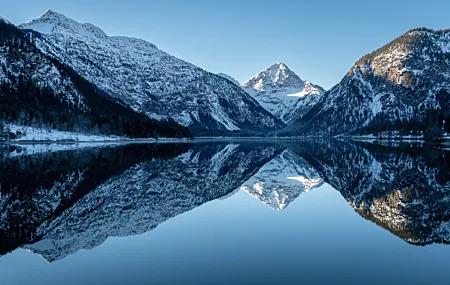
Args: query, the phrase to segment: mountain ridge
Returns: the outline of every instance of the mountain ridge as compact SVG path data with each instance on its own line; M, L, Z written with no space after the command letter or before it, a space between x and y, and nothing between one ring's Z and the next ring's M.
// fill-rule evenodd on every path
M223 74L212 74L192 64L176 58L160 50L153 44L140 39L120 36L109 36L99 28L89 23L80 23L52 10L48 10L39 18L18 26L30 37L41 52L69 67L111 99L122 105L156 120L172 120L191 129L197 135L244 135L318 136L398 134L426 138L434 138L450 132L450 67L450 30L436 30L424 28L412 29L389 43L362 57L354 64L341 81L328 91L301 78L281 62L275 63L240 85L230 76Z
M308 81L303 81L300 77L287 67L287 65L281 62L277 62L266 69L261 71L256 75L247 81L241 84L242 88L253 97L267 110L287 124L307 113L318 101L320 97L325 91L322 87L313 84Z
M236 85L239 86L241 86L238 80L237 80L233 77L227 74L223 73L217 73L217 75L222 77L230 81Z
M104 92L120 99L135 111L144 113L154 119L172 119L198 133L204 133L210 131L234 132L245 131L262 131L273 130L284 127L283 123L264 109L251 97L240 88L228 80L208 72L192 64L176 58L158 49L155 45L139 39L117 36L110 37L94 25L86 23L81 24L63 15L50 10L39 18L20 25L21 29L41 34L36 36L37 46L45 53L68 65L90 82Z
M449 116L450 84L448 83L450 76L450 34L448 30L437 31L430 29L419 28L411 30L380 48L358 60L340 82L327 92L316 106L302 118L298 119L293 126L287 128L286 134L301 135L331 135L376 134L384 132L400 132L406 135L416 135L425 137L437 137L445 130L450 131Z

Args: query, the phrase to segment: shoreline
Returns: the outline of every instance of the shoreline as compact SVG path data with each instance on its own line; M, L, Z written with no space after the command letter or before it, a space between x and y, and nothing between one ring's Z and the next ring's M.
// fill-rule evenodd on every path
M163 138L165 139L159 138L161 139L129 139L107 140L102 140L84 141L62 140L58 141L40 140L30 140L10 141L6 141L0 142L0 144L29 144L84 144L88 143L97 144L102 144L125 143L147 143L170 142L183 142L191 140L189 139L179 139Z
M88 143L97 144L131 143L153 143L176 142L220 141L223 140L287 140L303 140L326 139L338 140L343 139L347 139L355 141L392 141L415 142L426 142L450 145L450 137L443 137L436 140L438 141L427 141L422 138L414 137L404 137L406 138L398 137L385 138L375 137L356 136L324 137L252 137L227 137L205 137L183 138L160 138L156 139L152 138L144 139L128 139L106 140L79 141L69 140L60 140L56 141L48 140L34 140L0 141L0 144L54 144L84 144Z

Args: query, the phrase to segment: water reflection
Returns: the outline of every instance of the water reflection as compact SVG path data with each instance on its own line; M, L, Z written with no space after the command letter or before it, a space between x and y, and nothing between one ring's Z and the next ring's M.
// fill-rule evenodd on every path
M283 210L303 193L327 183L340 192L357 213L412 244L448 243L450 239L450 193L449 152L431 146L381 146L376 144L335 141L224 141L222 142L108 146L101 148L89 148L40 153L36 150L31 154L17 146L5 146L0 149L2 155L0 166L0 253L5 254L19 247L38 253L50 262L59 260L80 250L97 247L109 237L120 237L140 234L151 230L167 220L215 199L224 198L242 190L276 210Z
M427 145L419 147L406 143L393 146L384 146L368 143L348 143L337 141L326 143L307 143L296 147L297 153L305 158L318 171L325 181L338 191L361 216L372 221L408 242L413 244L422 245L433 243L448 243L450 239L450 152L438 149L433 145Z
M312 189L321 186L323 181L318 172L304 159L300 156L287 149L286 149L268 163L261 167L259 171L241 186L241 189L276 210L283 210L303 192L308 192Z

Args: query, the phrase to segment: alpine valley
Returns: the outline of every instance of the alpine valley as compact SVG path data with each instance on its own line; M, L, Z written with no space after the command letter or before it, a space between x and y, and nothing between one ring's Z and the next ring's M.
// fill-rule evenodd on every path
M447 137L450 131L450 30L437 31L424 28L411 30L380 49L360 58L340 82L328 91L313 83L303 80L283 63L276 63L241 84L229 75L211 73L162 51L153 44L140 39L118 36L108 36L100 28L88 23L81 23L48 9L41 17L17 26L0 17L0 100L0 140L26 138L17 126L25 126L63 132L71 132L95 135L138 138L161 137L223 136L262 136L315 137L358 136L433 139ZM4 122L10 127L5 133Z
M80 16L100 25L80 22L49 9L38 19L27 15L43 2L11 0L1 4L4 13L19 5L11 15L0 15L0 283L4 285L117 284L367 284L448 284L450 271L450 30L414 29L358 60L362 53L349 62L344 57L388 32L368 33L379 27L391 26L392 32L409 23L421 23L425 17L400 20L402 15L412 16L406 5L370 5L397 13L398 27L366 9L356 15L354 8L345 10L340 2L331 12L343 22L331 21L327 7L308 8L313 1L302 2L300 11L277 0L272 11L264 1L234 5L224 1L138 1L122 4L109 1L76 4ZM197 59L190 63L161 50L168 35L173 49ZM349 63L325 90L316 76L324 80L333 75L332 66ZM118 27L145 37L141 39L110 34ZM289 63L307 52L318 54L320 62L307 58ZM57 5L69 12L68 0ZM365 38L357 38L353 22ZM445 12L430 8L432 16ZM217 61L208 54L221 54ZM322 29L328 23L333 26L327 31Z

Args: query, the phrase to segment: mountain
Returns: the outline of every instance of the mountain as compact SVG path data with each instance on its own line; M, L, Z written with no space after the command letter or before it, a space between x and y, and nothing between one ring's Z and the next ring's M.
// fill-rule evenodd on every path
M422 28L409 31L385 46L365 56L356 62L340 83L324 94L322 98L306 115L295 122L285 133L299 135L379 134L383 132L396 131L407 135L411 134L429 136L438 136L445 130L450 132L450 30L438 31Z
M106 35L100 28L88 23L82 24L50 10L39 18L21 25L20 29L32 31L36 44L42 52L69 66L83 77L102 91L122 101L133 110L143 113L154 119L172 119L181 124L187 126L197 134L211 134L230 131L241 132L265 131L281 128L284 124L261 107L258 102L230 81L170 55L158 49L155 45L139 39Z
M292 71L283 63L277 63L262 71L248 81L242 84L242 88L259 102L263 107L285 123L289 123L307 113L318 101L321 96L325 91L322 87L313 84L308 81L304 81Z
M10 24L10 22L4 18L0 16L0 21L1 21L7 24Z
M173 122L158 122L123 106L93 86L69 67L46 55L37 48L35 38L12 25L4 21L0 21L0 120L26 126L43 127L65 131L73 131L109 135L123 135L133 137L169 137L190 136L189 130Z
M218 73L217 75L226 79L230 81L235 84L235 85L240 86L240 84L236 79L229 75L222 73Z
M305 160L289 150L285 150L262 167L259 171L241 186L240 189L248 193L263 203L268 205L275 210L283 210L304 192L307 192L322 185L323 181L317 172Z

